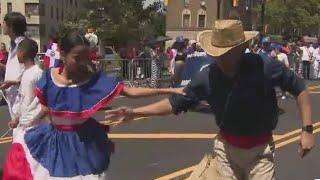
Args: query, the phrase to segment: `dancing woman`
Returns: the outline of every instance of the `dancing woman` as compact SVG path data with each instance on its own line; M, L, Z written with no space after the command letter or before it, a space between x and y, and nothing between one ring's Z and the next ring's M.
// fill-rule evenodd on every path
M4 167L3 180L13 179L70 179L106 179L106 173L109 165L112 143L106 135L106 128L92 118L93 114L120 94L132 97L140 97L163 94L174 93L179 93L181 89L157 89L135 88L128 88L114 77L107 76L102 72L95 72L89 59L89 42L82 36L77 33L72 33L62 38L60 43L62 59L64 62L64 66L60 68L55 68L45 71L38 83L35 92L40 101L43 110L37 117L42 117L44 113L48 111L52 118L51 123L41 123L32 127L28 127L16 137L8 153ZM37 118L32 122L38 122Z

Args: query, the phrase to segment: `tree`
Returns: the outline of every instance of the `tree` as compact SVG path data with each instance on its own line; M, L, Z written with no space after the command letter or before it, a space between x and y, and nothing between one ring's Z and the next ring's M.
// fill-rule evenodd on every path
M306 34L310 33L314 34L318 33L320 21L320 0L272 0L267 3L266 8L266 22L270 25L271 31L284 34L297 35Z
M82 3L85 8L83 12L76 16L72 16L61 24L61 28L64 33L78 28L90 27L94 28L101 41L105 44L108 44L120 46L125 45L129 42L142 42L152 37L166 34L165 33L165 16L161 10L162 6L160 2L156 2L145 9L143 6L145 0L83 0Z

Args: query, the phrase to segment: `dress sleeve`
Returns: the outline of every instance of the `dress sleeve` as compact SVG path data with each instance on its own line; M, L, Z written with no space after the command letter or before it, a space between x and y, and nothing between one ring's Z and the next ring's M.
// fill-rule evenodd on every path
M186 112L188 109L193 108L197 106L201 100L205 100L208 95L209 89L209 76L210 66L204 69L196 74L192 79L188 85L184 88L185 95L172 95L169 99L170 103L172 107L173 111L174 114L178 114L182 112Z
M39 100L39 102L43 105L47 106L47 94L48 84L48 80L50 73L49 75L50 71L50 68L49 70L45 70L42 74L42 75L38 81L37 80L36 86L34 90L35 95L36 95Z

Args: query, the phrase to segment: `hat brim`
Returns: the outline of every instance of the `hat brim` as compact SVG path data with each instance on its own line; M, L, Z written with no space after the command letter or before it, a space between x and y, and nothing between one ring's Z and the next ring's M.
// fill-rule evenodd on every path
M245 39L244 41L240 43L233 46L227 47L221 47L213 46L211 43L212 34L212 30L207 30L199 33L197 37L197 41L200 42L201 48L208 54L214 57L217 57L222 55L226 53L232 49L241 45L251 40L256 37L259 33L258 31L244 31Z

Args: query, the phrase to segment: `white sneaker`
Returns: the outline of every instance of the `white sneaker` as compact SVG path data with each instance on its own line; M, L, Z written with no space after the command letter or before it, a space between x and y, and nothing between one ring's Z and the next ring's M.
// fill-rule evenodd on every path
M286 96L282 96L282 98L280 99L285 100L286 98Z

